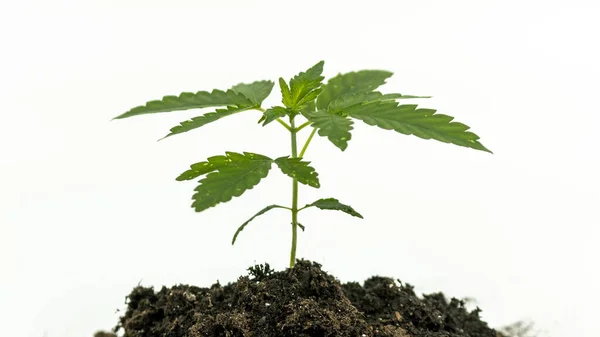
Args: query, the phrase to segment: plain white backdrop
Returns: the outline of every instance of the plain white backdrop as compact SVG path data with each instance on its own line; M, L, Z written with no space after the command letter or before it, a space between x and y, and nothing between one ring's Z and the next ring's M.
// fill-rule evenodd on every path
M594 1L121 1L5 1L0 4L0 327L3 337L90 337L95 330L114 327L126 294L137 284L157 286L187 283L203 286L234 281L252 264L266 261L279 270L287 265L291 237L288 213L275 210L250 224L233 248L229 242L237 226L267 204L289 203L291 183L276 170L256 188L228 203L197 214L190 207L194 183L174 180L188 165L227 151L251 151L274 157L289 154L288 135L276 122L262 129L257 111L228 118L188 133L156 143L173 126L204 111L168 113L109 122L111 118L145 102L185 91L225 89L239 82L289 77L325 59L325 76L361 69L386 69L395 73L381 91L435 96L419 104L450 115L473 128L495 155L377 129L357 122L348 149L343 153L322 137L316 137L306 155L320 174L322 189L300 188L300 204L330 195L352 205L365 216L364 221L335 212L305 211L300 220L308 228L299 237L298 256L316 261L342 281L361 281L374 274L394 277L415 285L419 292L442 291L450 296L475 298L484 318L495 328L522 319L533 321L541 337L592 337L598 313L598 261L600 178L598 93L600 89L599 4ZM280 103L277 85L264 106Z

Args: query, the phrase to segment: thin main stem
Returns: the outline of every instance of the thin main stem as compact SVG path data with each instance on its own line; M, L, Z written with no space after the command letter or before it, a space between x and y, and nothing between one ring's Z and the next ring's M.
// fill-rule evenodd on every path
M292 215L292 243L290 259L290 268L294 267L296 258L297 238L297 232L298 222L297 218L298 212L298 182L296 178L293 178L292 191L292 205L291 209ZM295 128L295 124L294 117L290 117L291 137L291 142L292 158L297 158L297 129Z

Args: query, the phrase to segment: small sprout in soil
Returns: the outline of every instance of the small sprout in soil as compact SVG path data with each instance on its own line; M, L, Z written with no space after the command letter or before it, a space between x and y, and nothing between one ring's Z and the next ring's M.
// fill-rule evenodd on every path
M254 277L255 280L260 281L265 278L273 274L274 270L272 269L268 263L256 265L247 269L249 271L250 275Z
M196 163L175 179L181 181L200 179L192 198L195 211L200 212L240 196L257 185L262 179L267 177L273 164L292 179L292 201L290 206L274 204L265 207L241 225L235 233L232 240L233 245L242 230L255 218L273 209L282 209L291 212L292 238L290 260L290 267L294 266L296 260L297 230L305 228L298 221L298 213L309 208L340 211L355 217L363 218L356 210L334 198L323 198L300 207L298 201L299 184L320 188L320 182L317 171L303 158L315 134L326 138L343 152L347 147L355 119L368 125L426 139L431 139L492 153L479 142L479 137L464 124L454 121L453 117L437 113L434 109L418 108L416 104L398 104L403 100L430 97L392 93L384 94L376 90L393 74L389 71L377 70L364 70L336 75L324 83L322 74L324 62L322 61L287 81L282 78L278 80L282 97L281 104L264 109L261 104L270 94L274 86L274 81L265 80L237 84L226 90L217 90L182 93L178 96L167 96L134 108L114 118L119 119L142 115L202 108L216 108L215 110L182 122L171 129L163 139L190 131L229 116L256 111L260 113L258 122L263 126L277 125L286 129L290 135L291 153L273 158L258 153L229 151ZM298 139L299 133L310 129L303 146L299 147Z

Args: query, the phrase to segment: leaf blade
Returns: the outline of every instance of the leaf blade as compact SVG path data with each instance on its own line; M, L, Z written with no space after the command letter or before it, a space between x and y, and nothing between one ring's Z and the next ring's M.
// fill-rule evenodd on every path
M282 102L285 106L289 108L293 106L292 98L290 89L288 85L284 79L280 77L279 80L280 89L282 94Z
M376 89L385 83L386 79L392 76L392 72L381 70L360 70L362 71L351 72L340 74L329 79L327 83L323 87L323 91L317 99L317 108L320 110L326 109L330 102L346 94L361 92L370 92Z
M209 107L230 106L242 107L243 106L249 106L253 104L250 100L243 95L232 90L223 91L216 89L211 92L201 91L194 93L184 92L177 96L165 96L160 100L149 101L144 105L135 107L124 113L112 119L121 119L141 115L175 111L179 111Z
M226 202L230 200L234 197L238 197L258 184L264 178L268 175L273 161L271 158L258 154L246 152L242 154L233 152L226 152L226 156L215 156L208 159L208 162L215 166L216 170L210 173L200 180L199 184L195 189L195 193L192 198L194 201L191 206L198 212L202 211L215 206L220 203Z
M322 85L323 76L321 76L323 69L324 61L320 61L309 69L295 76L290 80L291 104L290 108L297 108L302 104L299 104L308 94L317 89ZM304 103L310 100L308 98ZM313 96L316 97L319 93Z
M357 92L353 93L345 94L330 102L327 107L327 111L331 113L335 113L342 112L344 109L354 105L361 104L365 104L370 102L377 101L393 100L401 98L403 96L400 94L391 94L383 95L382 93L373 91L375 92Z
M255 107L237 107L229 106L224 109L217 109L213 112L210 112L200 116L194 117L189 120L184 121L179 123L181 124L170 129L170 133L163 137L161 140L172 136L190 131L229 116L242 112L253 109Z
M266 207L261 210L245 222L239 227L238 228L235 233L232 240L232 245L234 245L238 236L244 229L249 223L259 216L264 214L272 209L276 208L289 209L286 207L274 204Z
M316 111L318 112L306 113L303 115L312 123L311 126L318 129L318 134L321 136L326 137L337 147L343 151L347 148L348 142L351 138L351 133L353 121L347 117L336 114L329 113L325 111Z
M313 90L308 93L297 103L297 107L302 108L306 105L308 105L311 103L313 103L318 96L322 91L321 87Z
M265 99L269 96L274 86L274 82L267 80L260 81L256 81L251 83L240 83L236 85L231 88L234 92L241 94L251 101L253 103L260 106Z
M258 123L263 122L262 126L265 126L279 118L286 116L289 112L286 108L279 106L274 106L274 107L267 109L264 113L262 117L259 121L260 122Z
M282 172L290 177L295 178L301 183L315 188L320 188L320 183L318 178L318 174L313 167L309 166L310 162L306 161L302 161L302 158L289 158L289 156L275 158L274 162L278 165Z
M431 139L492 153L478 141L480 137L468 130L471 128L464 124L458 122L454 122L454 117L441 114L436 114L436 110L430 109L417 109L417 105L400 105L396 102L385 101L383 102L373 102L365 105L348 107L345 111L350 117L361 120L367 124L372 126L376 126L388 130L393 130L406 135L413 135L425 139Z
M397 93L383 94L377 91L373 91L369 92L356 92L345 94L330 102L327 107L327 111L331 113L343 113L343 110L351 106L365 104L377 101L392 101L400 99L412 99L429 98L432 96L423 96L405 95Z
M190 165L190 169L180 174L176 179L178 181L192 180L202 175L215 171L217 167L215 163L208 161L200 162Z
M315 101L309 101L301 107L300 106L299 112L304 116L306 116L316 111L316 105Z
M339 202L338 199L332 198L324 198L316 201L310 204L308 204L301 209L312 207L316 207L322 210L336 210L341 211L347 214L363 219L362 215L356 211L350 206Z

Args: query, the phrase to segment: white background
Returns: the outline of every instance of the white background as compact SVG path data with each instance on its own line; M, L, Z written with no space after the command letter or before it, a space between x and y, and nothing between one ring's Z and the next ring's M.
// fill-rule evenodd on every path
M352 205L366 217L363 221L341 213L312 210L301 213L301 221L308 229L299 236L298 256L317 261L342 281L361 281L374 274L397 277L425 292L442 291L451 296L475 298L493 328L522 319L532 319L542 337L596 336L598 288L599 216L600 161L598 147L600 54L598 44L600 6L595 1L209 1L118 1L3 1L0 10L0 324L3 336L55 337L91 336L95 330L114 327L126 294L138 283L157 286L185 283L207 286L218 279L223 283L233 281L252 264L266 261L279 270L288 262L290 235L288 213L275 210L250 224L233 248L229 242L236 227L266 204L289 203L291 183L274 169L270 177L240 198L198 214L190 208L194 182L175 182L174 178L191 164L226 151L252 151L273 157L289 154L288 135L276 122L263 129L257 123L258 111L228 118L189 133L157 142L173 126L202 112L192 111L145 116L110 122L111 118L147 101L183 91L225 89L236 83L292 76L324 59L326 76L361 69L387 69L395 73L381 91L435 96L419 103L467 123L495 155L386 131L357 122L348 149L343 153L322 137L316 137L306 155L320 174L322 189L300 189L300 205L329 195ZM265 105L279 104L277 85Z

